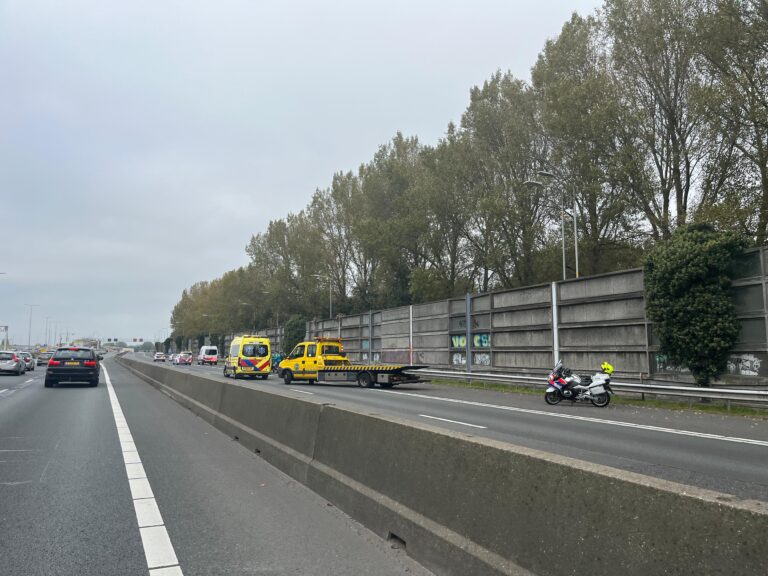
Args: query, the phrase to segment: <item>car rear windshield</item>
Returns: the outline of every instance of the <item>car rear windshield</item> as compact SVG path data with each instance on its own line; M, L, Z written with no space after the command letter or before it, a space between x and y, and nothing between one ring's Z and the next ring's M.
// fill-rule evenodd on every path
M13 356L13 353L7 352L0 352L0 360L12 360Z
M79 349L72 350L70 349L66 349L64 350L58 350L54 355L54 359L69 359L74 360L89 359L93 359L94 355L91 350Z
M218 352L217 348L204 348L202 353L204 354L202 355L216 355L219 353Z
M247 357L263 357L268 356L269 352L268 348L266 344L249 343L243 345L242 350L242 356Z
M323 353L327 355L343 355L340 345L328 344L323 345Z

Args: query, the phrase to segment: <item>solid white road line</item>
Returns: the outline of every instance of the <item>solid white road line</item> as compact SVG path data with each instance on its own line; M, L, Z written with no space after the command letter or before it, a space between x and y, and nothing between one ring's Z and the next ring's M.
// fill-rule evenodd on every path
M127 476L150 576L183 576L172 544L143 466L107 371L101 364L110 399L115 423L120 441Z
M423 414L419 414L420 417L436 420L457 424L470 427L481 429L487 429L487 427L454 420L447 419L433 416Z
M451 403L490 408L513 412L523 413L543 416L603 424L614 426L638 429L670 434L686 436L768 447L768 441L726 436L699 432L617 421L596 418L513 407L480 402L438 397L428 395L377 389L372 390L384 393L408 396Z
M304 394L310 395L314 395L314 393L302 390L294 389L290 389L291 391L298 392Z

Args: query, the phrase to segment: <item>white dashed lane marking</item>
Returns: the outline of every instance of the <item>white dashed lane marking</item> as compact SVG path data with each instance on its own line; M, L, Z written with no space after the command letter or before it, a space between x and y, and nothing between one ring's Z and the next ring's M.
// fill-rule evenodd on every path
M451 423L481 429L487 429L487 427L459 421L433 416L423 414L419 414L420 417Z

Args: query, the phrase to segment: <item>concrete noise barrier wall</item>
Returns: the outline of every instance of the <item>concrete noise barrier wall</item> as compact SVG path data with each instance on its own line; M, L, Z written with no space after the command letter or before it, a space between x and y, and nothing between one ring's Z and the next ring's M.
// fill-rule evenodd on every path
M309 399L293 399L272 392L123 358L121 363L168 394L383 537L396 537L405 542L408 554L439 575L464 576L527 575L651 576L656 575L765 575L768 564L768 505L761 502L737 500L730 496L498 442L342 408Z

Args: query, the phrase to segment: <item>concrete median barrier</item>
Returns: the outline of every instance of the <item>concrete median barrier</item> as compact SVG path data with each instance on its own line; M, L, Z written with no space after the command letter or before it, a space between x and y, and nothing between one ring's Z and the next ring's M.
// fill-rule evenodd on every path
M264 390L190 374L179 380L177 371L123 358L122 363L161 386L176 390L176 399L211 412L210 422L231 435L383 537L402 541L410 555L439 575L458 576L517 575L563 576L568 575L642 576L657 575L765 575L768 551L763 541L768 533L768 506L761 502L737 500L729 496L499 442L324 404L312 399L294 399ZM219 396L204 387L221 385Z

